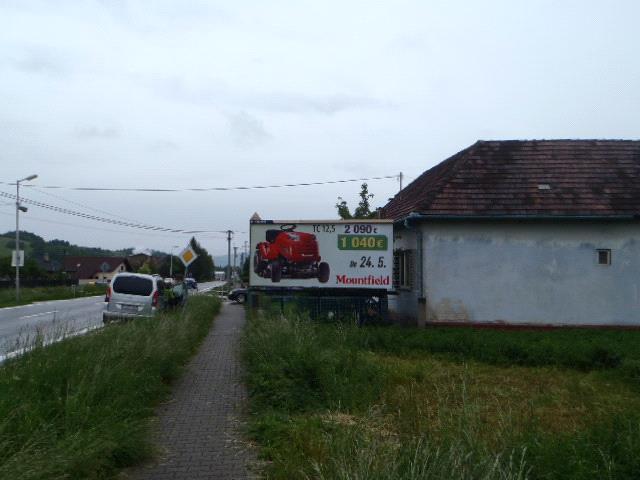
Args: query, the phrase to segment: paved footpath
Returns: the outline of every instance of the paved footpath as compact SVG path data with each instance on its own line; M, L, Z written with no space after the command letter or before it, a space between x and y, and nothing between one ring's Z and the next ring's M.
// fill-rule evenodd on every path
M182 377L176 384L170 400L159 408L156 435L161 454L155 463L129 471L126 477L137 480L154 480L177 479L183 480L214 479L236 479L257 478L249 470L249 466L255 463L255 453L242 441L239 431L239 418L246 405L247 393L241 379L241 367L238 351L238 342L245 319L243 306L233 304L224 304L220 314L216 317L213 327L196 355L186 369Z

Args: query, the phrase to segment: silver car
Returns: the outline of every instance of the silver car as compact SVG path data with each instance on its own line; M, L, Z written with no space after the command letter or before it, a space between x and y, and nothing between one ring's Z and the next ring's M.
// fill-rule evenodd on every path
M158 310L162 309L164 302L164 283L161 277L152 275L129 273L119 273L113 279L107 291L107 306L103 314L103 322L108 323L115 320L126 319L132 319L138 317L147 317L155 315Z

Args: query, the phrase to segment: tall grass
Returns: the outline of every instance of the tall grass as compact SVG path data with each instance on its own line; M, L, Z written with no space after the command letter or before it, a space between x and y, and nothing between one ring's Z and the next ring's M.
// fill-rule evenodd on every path
M251 433L261 446L262 455L270 461L266 473L269 478L408 479L500 479L553 478L581 479L602 478L640 478L640 394L633 367L640 353L633 347L639 332L585 331L532 332L444 329L357 328L349 325L318 324L297 316L252 317L246 329L243 348L251 400Z
M154 406L168 393L168 385L180 374L182 367L209 330L214 315L221 305L214 297L198 296L190 299L183 311L111 326L83 337L72 338L43 348L37 348L20 358L6 362L0 369L0 478L24 479L101 478L113 474L117 469L140 462L152 453L147 433L149 417L153 414Z

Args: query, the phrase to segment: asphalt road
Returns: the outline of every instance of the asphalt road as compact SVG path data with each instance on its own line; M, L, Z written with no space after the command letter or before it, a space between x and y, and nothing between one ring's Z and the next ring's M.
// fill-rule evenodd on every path
M102 313L106 305L103 296L95 296L72 299L42 302L16 307L9 307L0 309L0 361L7 353L18 351L33 341L37 334L43 335L45 341L54 341L64 336L83 333L102 326ZM199 285L199 292L205 292L217 286L221 286L225 282L207 282Z

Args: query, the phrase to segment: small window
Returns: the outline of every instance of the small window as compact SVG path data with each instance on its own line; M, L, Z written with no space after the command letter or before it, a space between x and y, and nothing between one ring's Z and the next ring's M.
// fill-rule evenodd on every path
M394 284L395 288L408 289L412 289L414 282L415 263L414 258L414 251L410 250L396 250L394 253Z
M611 250L609 249L599 249L597 250L598 260L598 264L601 265L611 265Z

